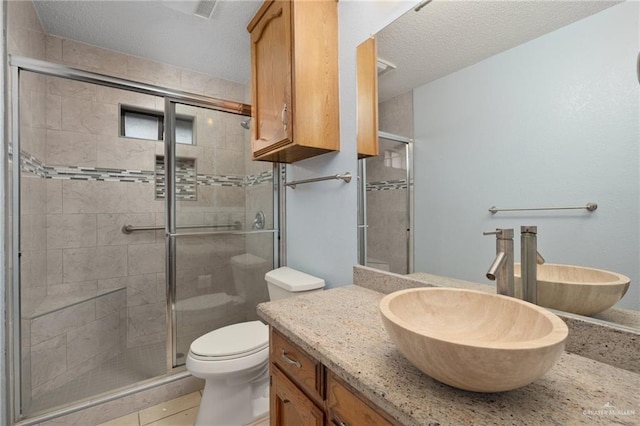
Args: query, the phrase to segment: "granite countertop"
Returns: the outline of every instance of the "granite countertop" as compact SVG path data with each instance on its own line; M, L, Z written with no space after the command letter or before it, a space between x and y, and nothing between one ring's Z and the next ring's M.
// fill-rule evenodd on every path
M640 375L570 353L564 353L557 364L541 378L526 387L503 393L483 394L459 390L440 383L422 373L405 359L389 338L381 322L378 305L384 293L353 285L261 304L257 307L259 316L355 388L373 403L405 425L492 424L506 425L543 424L571 425L580 424L607 424L636 425L640 423Z

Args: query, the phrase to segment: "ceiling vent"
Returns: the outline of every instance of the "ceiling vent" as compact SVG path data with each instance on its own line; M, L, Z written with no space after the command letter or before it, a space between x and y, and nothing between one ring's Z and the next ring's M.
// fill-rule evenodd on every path
M200 0L197 4L193 14L202 18L206 19L210 19L213 13L217 0Z
M395 69L396 69L396 65L395 65L388 61L384 60L380 58L377 58L377 72L378 76L380 76Z

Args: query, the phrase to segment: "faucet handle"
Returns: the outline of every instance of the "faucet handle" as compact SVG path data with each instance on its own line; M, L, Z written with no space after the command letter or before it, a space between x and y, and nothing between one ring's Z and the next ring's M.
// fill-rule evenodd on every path
M488 235L495 235L499 239L513 239L514 235L514 230L511 228L506 228L502 229L497 227L495 231L491 231L483 232L483 235L487 236Z

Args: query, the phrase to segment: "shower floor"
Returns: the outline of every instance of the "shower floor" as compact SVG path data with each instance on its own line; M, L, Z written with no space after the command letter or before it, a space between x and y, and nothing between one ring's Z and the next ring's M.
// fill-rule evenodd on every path
M89 371L60 387L38 396L32 399L29 404L23 407L23 412L30 416L43 411L48 411L54 408L83 400L116 389L124 387L164 374L166 370L166 349L163 343L129 349L122 354L107 361L98 367Z

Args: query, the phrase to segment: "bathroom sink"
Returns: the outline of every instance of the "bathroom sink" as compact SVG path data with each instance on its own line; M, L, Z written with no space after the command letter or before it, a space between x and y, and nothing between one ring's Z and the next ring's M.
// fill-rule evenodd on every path
M379 307L385 329L400 351L409 361L423 372L435 379L454 387L475 392L498 392L511 390L527 385L543 375L556 363L563 351L568 328L560 318L543 308L511 297L475 291L449 288L416 288L391 293L381 300Z
M603 311L615 305L625 294L629 287L630 279L624 275L604 270L577 266L545 263L537 266L537 305L582 315L593 315ZM515 283L517 287L521 285L520 264L516 263L514 267Z

